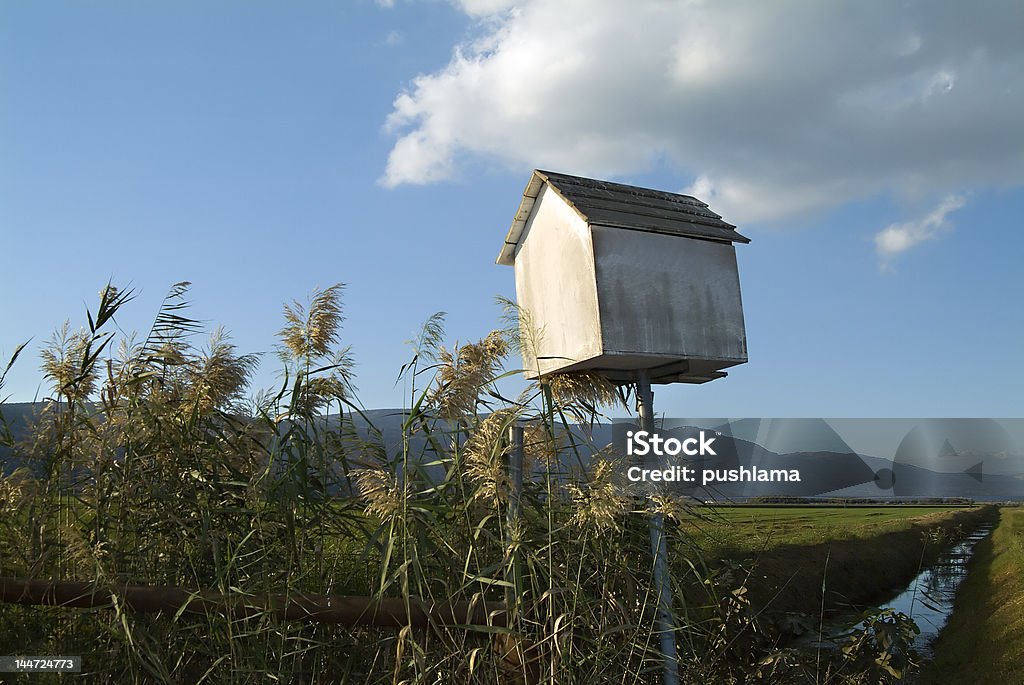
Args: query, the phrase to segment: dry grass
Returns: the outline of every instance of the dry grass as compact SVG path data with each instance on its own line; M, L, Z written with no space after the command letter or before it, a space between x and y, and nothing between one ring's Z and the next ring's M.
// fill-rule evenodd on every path
M14 448L27 467L0 480L0 575L194 588L239 596L308 592L505 606L507 625L394 631L281 620L268 612L247 615L137 614L122 606L96 611L3 606L0 620L0 653L82 654L91 681L129 683L339 682L344 683L655 683L659 669L647 512L621 497L613 486L616 461L602 454L569 481L568 454L592 455L598 450L570 436L570 423L594 421L601 408L618 404L617 389L594 375L553 375L510 402L493 391L511 351L525 348L532 334L524 313L478 342L444 348L443 316L430 317L400 373L410 391L399 437L390 443L365 419L352 382L352 360L342 342L341 285L314 292L307 304L286 304L278 349L284 381L277 391L246 395L257 357L239 352L219 329L202 349L191 342L202 326L188 315L187 282L173 286L144 341L124 338L116 356L112 320L132 295L107 286L80 332L62 326L44 354L44 374L53 388L53 401L37 416L32 438ZM697 603L677 601L678 639L686 682L735 682L760 671L763 682L779 682L791 664L766 637L749 609L744 579L706 566L681 503L667 500L655 504L667 518L677 588L694 582L703 592ZM524 425L526 478L518 494L508 478L509 425Z

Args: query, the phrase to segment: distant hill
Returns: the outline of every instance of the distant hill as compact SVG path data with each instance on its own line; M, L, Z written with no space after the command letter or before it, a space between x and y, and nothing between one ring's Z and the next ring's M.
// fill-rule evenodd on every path
M4 420L14 442L18 442L27 439L30 435L32 416L42 407L42 403L5 403L0 405L0 415ZM0 443L0 474L6 474L18 467L21 463L15 461L12 451L7 445ZM0 424L0 431L3 431L3 424Z
M942 473L869 455L857 454L830 439L822 442L832 449L783 453L766 450L755 442L725 434L716 434L716 456L698 464L699 469L733 469L757 467L763 469L797 470L801 476L800 482L740 482L720 483L708 488L692 486L674 489L698 498L741 500L752 497L779 496L801 497L830 496L867 498L890 497L965 497L980 500L1024 499L1024 479L1023 475L985 474L983 468L962 473ZM395 457L403 450L403 427L407 414L401 409L377 409L347 416L351 433L346 439L351 443L368 440L383 446L386 456ZM9 403L0 406L15 441L29 437L32 417L42 408L43 403ZM616 427L607 423L594 424L589 440L598 449L613 442ZM0 445L0 472L8 473L21 464L8 447ZM411 455L424 455L426 462L434 458L423 435L414 435L410 443ZM698 429L685 426L662 432L665 437L677 436L682 439L695 433ZM328 428L336 431L339 419L336 414L325 418ZM437 466L427 469L438 477L442 474ZM566 454L566 464L576 457ZM742 421L732 425L742 427Z
M34 413L43 406L42 403L8 403L0 404L0 412L10 427L17 437L23 437L27 436L29 425L29 420Z

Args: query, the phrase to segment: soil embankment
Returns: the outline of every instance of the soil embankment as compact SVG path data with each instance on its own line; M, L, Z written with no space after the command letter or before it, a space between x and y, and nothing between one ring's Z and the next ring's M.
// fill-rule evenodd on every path
M968 568L968 574L958 592L953 613L935 645L935 658L918 682L928 685L944 683L1024 683L1024 562L1024 507L1003 507L1001 512L999 525L989 538L979 543Z

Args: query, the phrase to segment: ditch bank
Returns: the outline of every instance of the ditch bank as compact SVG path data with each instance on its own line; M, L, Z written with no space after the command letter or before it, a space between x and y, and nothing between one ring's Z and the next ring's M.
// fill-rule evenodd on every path
M933 646L934 660L925 669L918 681L922 685L939 685L945 683L1024 683L1024 584L1024 507L1002 507L999 524L991 536L978 544L967 569L967 575L957 592L952 615Z
M939 512L909 519L905 528L865 538L853 538L810 545L780 544L742 562L749 572L745 585L752 608L760 615L780 627L787 626L798 631L800 622L786 619L795 616L821 618L872 606L891 597L906 587L924 567L933 563L955 541L984 523L994 523L999 517L998 507L988 505L968 509Z

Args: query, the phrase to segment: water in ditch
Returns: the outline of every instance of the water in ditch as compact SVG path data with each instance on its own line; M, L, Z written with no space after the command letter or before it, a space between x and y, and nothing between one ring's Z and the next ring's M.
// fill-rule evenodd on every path
M952 613L956 592L967 573L968 564L973 554L975 546L991 532L994 526L990 524L983 524L939 558L933 566L921 572L903 592L889 602L882 605L906 614L916 622L922 632L915 638L914 647L924 657L930 656L930 647Z
M957 589L967 574L967 568L976 545L992 531L994 524L983 524L940 556L936 562L920 572L904 590L889 600L878 604L878 608L891 608L912 618L920 630L914 641L913 647L924 661L930 660L932 643L942 629L952 612ZM811 646L834 646L836 637L864 627L859 624L853 625L848 621L829 621L823 627L821 641L812 641Z

